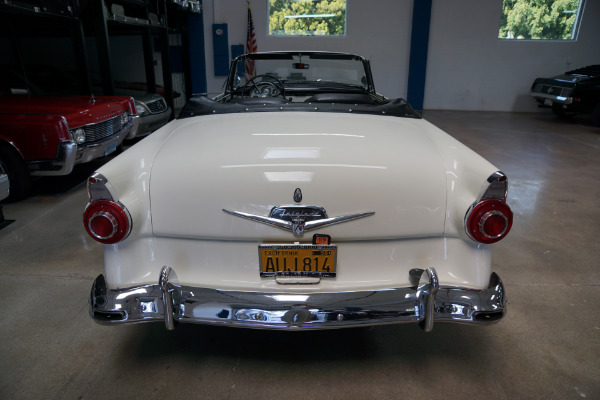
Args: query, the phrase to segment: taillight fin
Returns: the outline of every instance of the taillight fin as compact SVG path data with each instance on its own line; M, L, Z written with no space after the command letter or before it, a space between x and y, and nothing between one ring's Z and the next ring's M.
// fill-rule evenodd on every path
M108 181L101 173L96 172L88 178L87 187L89 198L89 202L97 201L102 200L107 200L111 201L116 200L112 194L107 185Z
M485 200L491 200L489 199L504 201L505 203L507 198L508 184L508 180L505 174L501 171L497 171L490 175L487 180L485 185L483 185L477 198L476 203Z
M87 186L89 201L84 212L84 224L85 228L92 238L104 244L113 244L123 240L131 233L132 221L130 214L126 207L118 201L117 197L113 193L112 187L104 175L96 172L88 178Z
M468 236L473 240L482 243L489 244L497 242L506 236L512 227L513 215L511 209L506 203L508 187L508 180L505 174L500 171L497 171L488 177L487 181L482 187L475 201L467 211L465 218L465 230Z

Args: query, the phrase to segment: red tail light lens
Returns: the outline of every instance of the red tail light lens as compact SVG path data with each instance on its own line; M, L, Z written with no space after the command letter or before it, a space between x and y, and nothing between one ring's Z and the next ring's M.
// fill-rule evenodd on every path
M131 225L129 216L126 210L116 202L104 200L99 200L89 204L84 213L84 225L89 235L96 240L105 244L114 244L126 238L129 234Z
M488 244L497 242L506 236L512 227L513 215L511 209L505 202L498 200L491 199L479 202L471 210L467 218L466 228L469 236L474 240L478 242Z

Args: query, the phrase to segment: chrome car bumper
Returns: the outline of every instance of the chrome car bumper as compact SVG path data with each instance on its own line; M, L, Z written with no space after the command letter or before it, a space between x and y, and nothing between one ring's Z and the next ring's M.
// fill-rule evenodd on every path
M568 97L556 95L548 94L537 92L530 92L530 96L545 102L543 103L546 105L552 105L552 103L558 103L568 105L573 103L573 97Z
M76 143L69 141L60 142L58 149L56 159L37 161L31 161L27 164L31 175L40 176L58 176L67 175L71 173L75 165L85 163L109 154L127 138L132 135L135 136L139 126L139 116L134 115L129 123L122 128L119 132L104 139L96 143L78 146Z
M434 268L423 270L411 270L412 287L383 290L331 293L264 293L220 290L182 286L178 285L176 272L169 267L163 267L157 284L132 287L124 289L108 289L103 275L98 276L91 289L90 314L95 321L104 324L114 324L164 321L167 329L173 330L177 323L195 323L256 328L291 330L304 329L326 329L394 323L419 323L425 331L431 331L435 322L453 322L479 324L496 322L505 315L507 300L502 282L496 273L492 273L488 289L480 290L439 286L437 274Z

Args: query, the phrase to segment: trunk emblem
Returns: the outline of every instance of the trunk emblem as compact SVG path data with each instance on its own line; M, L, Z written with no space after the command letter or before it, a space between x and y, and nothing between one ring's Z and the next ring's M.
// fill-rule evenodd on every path
M302 201L302 192L300 188L296 188L294 192L293 197L294 202L299 203Z
M301 236L306 231L353 220L370 216L375 214L375 212L365 212L329 218L324 208L316 206L290 205L274 206L268 217L231 210L225 209L221 210L228 214L261 223L273 226L290 231L296 236Z
M305 221L302 219L293 219L292 222L292 231L294 235L298 236L303 234L305 227Z

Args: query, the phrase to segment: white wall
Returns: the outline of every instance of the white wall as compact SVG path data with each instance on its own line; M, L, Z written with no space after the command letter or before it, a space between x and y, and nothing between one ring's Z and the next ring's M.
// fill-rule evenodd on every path
M535 111L538 107L528 94L531 84L536 77L557 75L567 70L600 62L600 0L587 0L577 41L543 41L497 40L502 4L502 0L433 0L424 108L433 109L508 111Z
M410 34L412 14L412 0L347 0L347 35L343 37L274 37L268 35L267 8L267 0L250 0L258 47L258 51L293 50L312 50L345 52L358 54L371 60L371 65L377 91L388 97L405 97L407 89L408 64L410 45ZM227 23L229 45L244 44L246 40L247 18L247 4L245 0L203 0L205 32L207 87L209 94L220 93L225 77L215 77L213 65L212 23Z
M435 109L505 111L534 111L538 109L528 94L532 81L539 76L552 76L577 67L600 63L600 0L587 0L578 40L573 42L539 41L510 41L497 39L501 12L502 0L433 0L424 108ZM370 59L377 91L390 98L406 97L413 0L347 0L347 36L340 38L314 37L272 37L267 35L267 0L250 0L259 51L282 50L318 50L339 51L359 54ZM213 69L212 23L227 23L229 44L244 44L246 39L247 5L246 0L203 0L208 92L213 95L221 91L224 77L215 77Z

